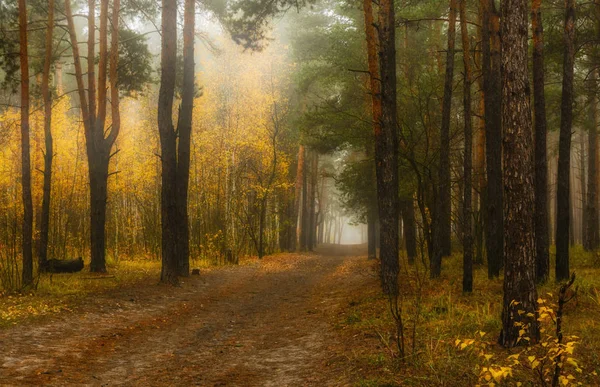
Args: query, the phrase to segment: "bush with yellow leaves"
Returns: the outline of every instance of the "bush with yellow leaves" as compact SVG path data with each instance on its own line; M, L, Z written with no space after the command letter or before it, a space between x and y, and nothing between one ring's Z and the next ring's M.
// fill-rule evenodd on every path
M513 385L520 386L524 383L545 386L561 386L582 385L575 376L584 372L574 355L579 338L575 336L563 336L562 329L563 306L574 296L567 297L567 292L573 283L575 278L574 274L568 283L564 284L559 291L558 304L554 305L545 299L538 299L537 321L540 325L541 341L535 345L530 345L530 339L526 337L527 327L523 326L519 332L521 336L518 341L522 346L515 349L518 351L505 355L493 350L497 345L496 341L486 340L487 332L479 331L474 339L456 340L455 345L459 350L471 351L479 357L480 361L476 368L478 374L479 386ZM552 297L552 293L548 293L548 297ZM517 326L523 323L515 322ZM596 376L596 371L591 372Z

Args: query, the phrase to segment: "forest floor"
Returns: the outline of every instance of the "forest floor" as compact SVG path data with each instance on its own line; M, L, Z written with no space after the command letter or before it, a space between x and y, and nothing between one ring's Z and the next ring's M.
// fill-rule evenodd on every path
M201 275L184 279L181 287L172 288L141 280L136 285L124 286L101 292L91 293L63 304L57 311L41 318L20 321L0 330L0 385L68 385L79 384L102 385L157 385L247 386L352 385L353 381L338 350L343 344L332 323L358 290L376 283L376 277L365 257L364 246L326 246L311 254L280 254L240 265L202 271Z
M109 276L95 278L88 273L42 278L38 291L31 295L0 297L0 385L273 386L447 386L498 385L551 385L540 380L538 369L553 371L553 365L544 359L554 334L552 323L544 325L547 346L506 350L495 344L501 326L502 278L488 280L486 266L475 265L473 294L461 293L462 253L444 259L442 277L430 281L421 258L412 266L401 256L401 305L405 336L405 357L399 356L395 322L391 317L389 300L381 294L377 272L378 261L366 259L364 246L327 246L306 254L283 254L241 261L239 266L203 267L200 275L184 279L181 287L158 286L159 263L124 261L112 268ZM565 340L576 345L572 358L578 366L565 361L561 385L600 386L600 256L575 248L571 250L572 266L577 273L577 296L566 305L563 325ZM553 280L538 289L539 297L556 302L558 285ZM545 363L532 370L532 355ZM482 379L489 371L493 370L494 379Z

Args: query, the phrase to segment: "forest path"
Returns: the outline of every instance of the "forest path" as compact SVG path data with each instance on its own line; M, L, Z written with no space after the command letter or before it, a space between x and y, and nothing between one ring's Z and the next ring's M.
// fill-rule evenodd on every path
M340 344L331 323L331 315L342 305L347 305L350 295L359 287L372 282L372 274L365 272L365 246L323 246L314 254L282 254L266 258L255 264L221 268L185 280L182 286L174 289L158 285L129 288L89 297L79 307L50 319L31 324L22 324L0 332L0 385L74 385L209 386L336 386L350 384L344 369L332 361L330 348Z

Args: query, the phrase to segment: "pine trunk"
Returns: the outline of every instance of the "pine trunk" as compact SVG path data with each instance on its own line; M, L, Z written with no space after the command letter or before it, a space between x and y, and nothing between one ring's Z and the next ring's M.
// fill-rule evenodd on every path
M549 273L549 260L548 197L548 186L547 173L548 169L547 158L547 125L545 105L544 80L544 54L543 27L540 8L541 0L532 0L531 10L533 39L533 75L535 142L535 235L536 257L536 281L541 284L547 280Z
M52 112L52 97L49 86L52 56L54 21L54 0L48 0L48 27L46 32L45 47L45 54L41 88L44 105L44 135L45 143L43 181L43 189L42 206L40 224L40 240L38 262L40 271L45 271L47 260L50 217L51 185L53 153L53 141L51 128Z
M557 221L556 244L556 263L555 272L557 281L569 279L569 248L571 231L570 226L571 222L570 205L570 173L571 141L573 114L574 43L575 35L575 0L566 0L565 7L563 72L561 104L561 112L557 185Z
M525 0L508 0L502 6L502 67L503 73L502 100L502 120L504 127L503 143L504 179L504 229L505 239L504 254L505 265L502 331L498 342L505 347L514 347L522 336L519 332L523 328L531 341L523 341L522 344L535 344L539 338L539 332L537 320L537 296L535 282L534 209L534 179L531 112L529 98L527 23L527 5Z
M466 16L466 0L460 0L460 18L464 69L463 90L464 124L464 160L463 215L463 292L472 292L473 288L473 246L472 223L472 131L471 108L471 78L470 47Z
M162 35L161 58L161 75L158 106L158 125L160 140L162 169L161 186L161 214L162 236L162 261L161 282L175 284L179 282L177 276L179 269L177 254L177 238L178 234L177 221L177 187L176 183L177 163L177 154L176 137L172 120L172 109L175 87L177 40L177 0L162 0Z
M450 159L450 123L452 96L454 67L456 18L457 8L456 0L450 0L449 5L449 24L447 34L448 38L446 58L444 90L442 105L442 115L440 141L439 182L439 188L437 198L437 204L435 214L435 222L434 231L435 235L434 244L434 255L431 259L431 268L430 273L432 278L440 277L441 271L441 266L442 256L449 256L451 253L451 182Z
M398 295L399 253L399 210L397 117L396 94L396 61L394 0L382 0L379 4L379 72L381 83L381 99L382 111L380 128L374 130L374 135L378 201L379 209L380 236L381 278L384 293L390 295Z
M415 224L415 211L413 199L411 196L410 198L403 200L401 204L402 210L403 229L406 249L408 261L409 264L414 264L417 253L416 222Z
M502 101L501 96L500 49L499 16L495 8L493 0L482 0L483 16L482 41L482 68L485 99L486 160L487 172L485 225L486 255L488 262L488 278L498 277L502 266L504 242L503 225L503 197L502 168L502 144L501 107Z
M26 0L19 0L18 6L19 10L19 31L20 53L21 83L21 147L22 169L22 191L23 213L22 238L22 252L23 256L22 277L22 286L26 287L32 284L33 280L33 253L32 246L33 224L33 212L31 178L30 142L29 123L29 76L27 22L27 9Z
M186 0L184 12L183 41L183 73L182 98L177 130L179 136L177 162L176 180L177 188L177 242L178 276L189 277L189 232L188 199L190 167L190 155L192 124L193 105L195 92L194 40L195 36L195 0Z

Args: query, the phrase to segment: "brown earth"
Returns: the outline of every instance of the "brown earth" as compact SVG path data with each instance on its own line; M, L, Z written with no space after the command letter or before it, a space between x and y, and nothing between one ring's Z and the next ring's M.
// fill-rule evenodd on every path
M155 285L146 285L89 296L70 312L63 312L54 317L29 324L23 324L0 331L0 385L83 385L200 386L343 386L352 384L352 377L339 349L345 347L342 337L334 330L335 314L348 303L357 290L373 283L373 274L368 271L363 246L325 246L313 254L280 254L249 265L217 269L185 280L182 286L177 288Z

